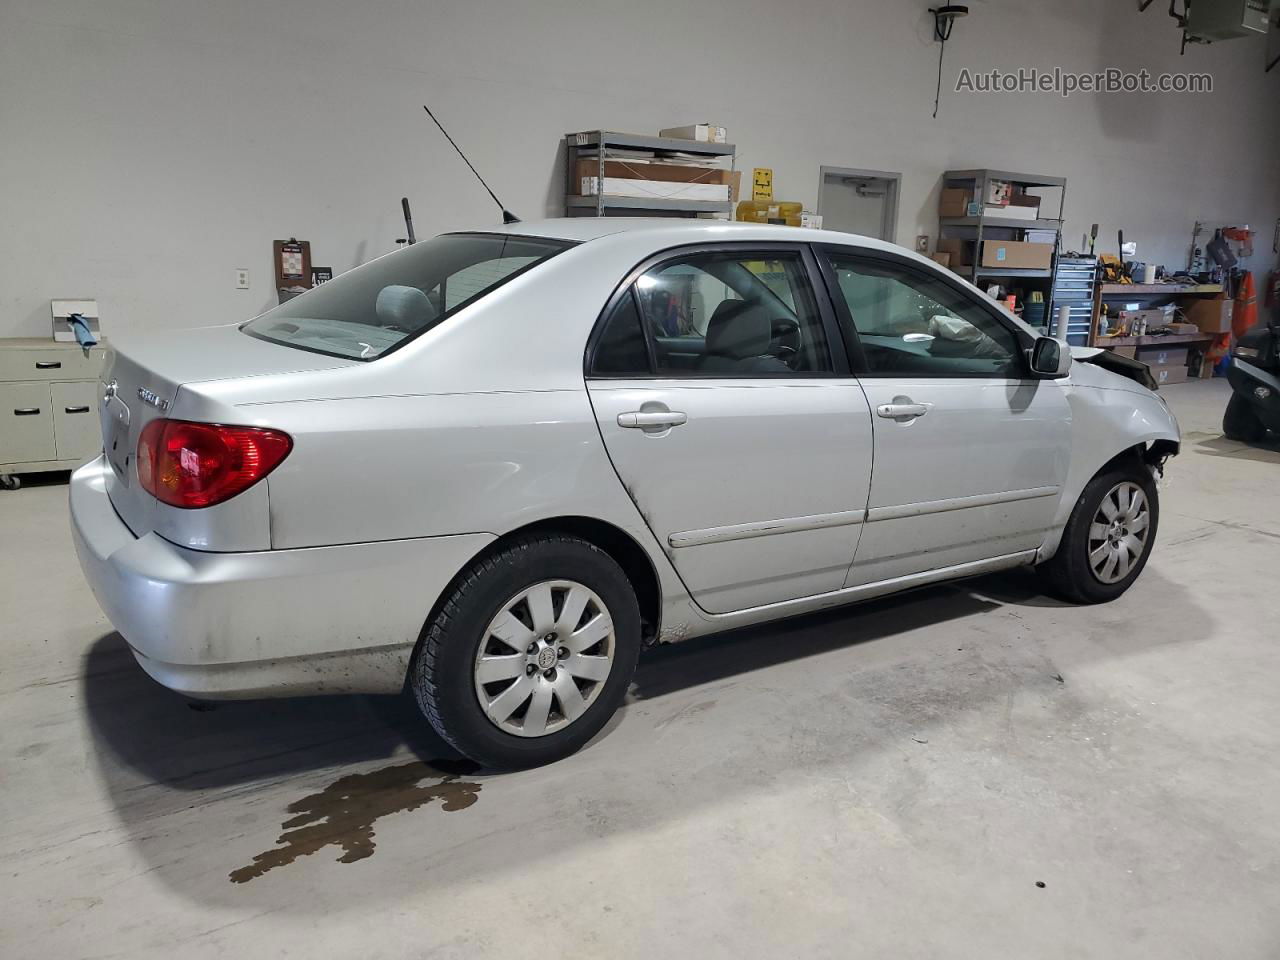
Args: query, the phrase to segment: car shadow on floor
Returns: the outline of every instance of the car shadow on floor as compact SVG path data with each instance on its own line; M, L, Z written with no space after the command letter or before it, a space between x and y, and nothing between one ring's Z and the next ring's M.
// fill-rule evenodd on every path
M1249 444L1239 441L1230 440L1223 435L1212 439L1199 440L1195 447L1196 452L1212 457L1239 459L1271 463L1280 463L1280 438Z
M420 884L449 883L509 868L512 834L528 819L560 817L566 806L602 811L595 829L539 833L534 846L555 857L563 847L693 814L692 807L724 800L725 783L749 792L762 786L753 777L698 780L707 757L765 770L789 783L815 766L843 766L892 748L912 729L948 729L1018 695L1049 710L1080 711L1054 660L1053 648L1036 643L1017 608L1053 604L1038 594L1033 576L1017 571L916 591L836 610L650 650L642 657L629 703L583 752L558 764L520 773L491 776L467 766L434 733L408 697L336 696L196 705L156 684L137 665L118 634L105 635L85 654L81 695L102 784L132 846L175 891L202 903L242 903L239 886L278 869L323 869L336 858L350 864L374 855L385 816L433 805L449 819L423 818L412 836L412 857L432 867L416 875ZM1190 603L1161 608L1142 637L1127 628L1122 614L1082 616L1085 657L1127 657L1153 646L1203 638L1211 627L1207 615ZM306 914L326 907L291 896L289 883L262 887L273 908ZM813 657L814 684L781 681L768 669ZM671 796L634 805L635 780L658 784ZM1151 595L1169 594L1173 586L1149 569L1142 580ZM342 894L348 906L380 888L358 884ZM779 714L774 688L781 682L793 695ZM187 827L198 809L199 842ZM472 806L489 811L476 817L456 812ZM710 713L739 718L738 730Z
M438 736L418 711L411 695L340 695L220 702L195 702L156 683L139 667L118 632L102 636L87 652L81 673L83 701L94 740L137 785L149 783L189 792L287 776L305 771L354 765L406 753L441 769L455 769L460 756ZM680 690L968 616L1007 606L1056 606L1064 604L1039 593L1037 579L1027 571L1010 571L956 584L932 586L848 607L653 648L642 654L629 702L652 700Z

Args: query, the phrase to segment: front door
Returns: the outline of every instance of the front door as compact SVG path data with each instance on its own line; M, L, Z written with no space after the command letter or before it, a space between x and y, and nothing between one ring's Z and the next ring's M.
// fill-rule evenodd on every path
M1015 327L974 294L929 268L901 258L828 247L828 279L873 416L875 462L865 527L847 582L850 586L1038 549L1052 523L1067 470L1070 451L1070 411L1061 381L1030 379L1022 341Z
M842 354L823 292L812 283L813 256L799 245L762 247L731 245L671 255L651 265L612 300L590 349L588 390L607 450L619 477L696 602L708 612L723 613L840 589L857 543L871 476L871 415L859 383L840 369Z

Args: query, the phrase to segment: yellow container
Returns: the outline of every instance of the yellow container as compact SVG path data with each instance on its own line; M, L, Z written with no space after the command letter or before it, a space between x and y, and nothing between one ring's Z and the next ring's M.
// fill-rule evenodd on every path
M804 204L797 202L744 200L738 203L735 215L735 220L747 222L768 223L800 226Z

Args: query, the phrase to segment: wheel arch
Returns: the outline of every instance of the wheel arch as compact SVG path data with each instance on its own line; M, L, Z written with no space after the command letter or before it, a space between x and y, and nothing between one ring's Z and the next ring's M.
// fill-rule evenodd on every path
M1172 436L1153 436L1126 445L1085 473L1081 472L1080 479L1070 485L1060 500L1059 511L1052 529L1047 532L1045 540L1037 554L1035 564L1044 563L1056 554L1068 520L1085 487L1096 477L1122 463L1128 461L1139 467L1145 467L1162 474L1165 459L1178 454L1181 440Z
M415 657L427 629L454 591L458 583L476 563L504 549L518 539L543 534L560 534L578 537L602 550L618 563L635 590L641 617L642 642L646 645L655 642L660 627L662 604L661 580L651 558L631 534L612 523L588 516L567 515L542 519L513 529L501 535L466 560L434 601L415 648Z

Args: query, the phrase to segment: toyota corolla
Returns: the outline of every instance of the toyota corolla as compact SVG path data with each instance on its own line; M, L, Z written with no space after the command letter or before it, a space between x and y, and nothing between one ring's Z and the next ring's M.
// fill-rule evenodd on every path
M1179 448L1179 427L1158 395L1104 354L1074 361L1067 345L1037 334L973 287L926 259L888 243L833 232L720 222L571 219L444 235L379 258L242 324L157 334L118 346L101 384L103 455L74 473L69 494L77 553L94 594L145 670L162 684L199 699L411 689L429 723L462 753L499 768L560 759L589 741L621 704L641 648L1005 568L1037 566L1050 589L1076 602L1105 602L1123 593L1143 570L1158 531L1157 470Z

